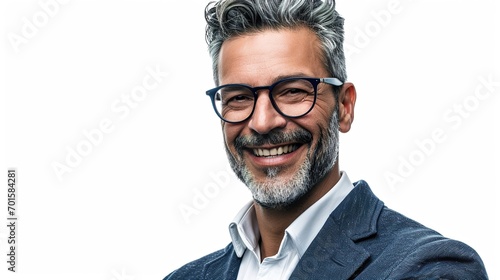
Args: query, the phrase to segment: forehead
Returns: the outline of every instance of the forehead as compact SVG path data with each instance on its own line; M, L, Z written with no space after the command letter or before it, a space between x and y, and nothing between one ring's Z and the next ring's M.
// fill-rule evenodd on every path
M275 77L282 77L298 75L315 77L324 76L327 72L322 62L322 57L321 44L315 33L308 28L303 27L291 29L281 29L277 30L271 29L243 35L231 38L225 41L222 45L219 57L219 78L220 84L235 83L244 83L255 86L271 83Z

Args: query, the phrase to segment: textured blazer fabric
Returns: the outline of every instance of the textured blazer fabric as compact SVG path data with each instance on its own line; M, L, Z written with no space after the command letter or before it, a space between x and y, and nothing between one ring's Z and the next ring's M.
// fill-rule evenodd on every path
M295 268L290 279L329 279L438 279L488 279L484 265L478 254L469 246L458 241L446 238L436 232L386 207L372 192L365 181L354 182L355 187L339 206L334 210ZM185 265L166 276L163 280L209 279L236 279L241 261L236 255L231 243L225 248Z

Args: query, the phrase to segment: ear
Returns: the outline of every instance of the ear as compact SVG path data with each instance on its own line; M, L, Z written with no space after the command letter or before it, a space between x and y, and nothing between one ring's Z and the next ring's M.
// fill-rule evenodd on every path
M339 130L344 133L348 132L354 119L354 110L356 99L356 89L352 83L344 83L340 91L338 100L339 104Z

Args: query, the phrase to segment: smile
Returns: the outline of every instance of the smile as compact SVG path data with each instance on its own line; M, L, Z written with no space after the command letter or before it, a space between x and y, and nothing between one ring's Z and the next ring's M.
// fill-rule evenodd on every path
M297 150L300 145L296 144L291 144L289 145L277 147L270 149L260 148L256 148L252 149L255 156L262 157L268 157L279 156L281 155L290 153L296 150Z

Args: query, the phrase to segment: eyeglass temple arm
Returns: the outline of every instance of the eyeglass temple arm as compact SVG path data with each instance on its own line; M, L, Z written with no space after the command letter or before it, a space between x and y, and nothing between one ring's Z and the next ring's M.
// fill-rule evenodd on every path
M343 84L344 83L339 80L340 79L334 78L321 78L320 80L321 82L336 86L342 86Z

